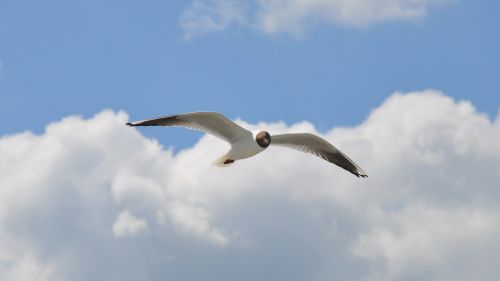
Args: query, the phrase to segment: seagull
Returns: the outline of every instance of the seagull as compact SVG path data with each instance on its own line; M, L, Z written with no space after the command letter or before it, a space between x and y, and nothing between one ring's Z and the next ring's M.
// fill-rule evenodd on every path
M270 145L277 146L282 146L291 148L315 155L346 170L358 177L367 177L367 175L356 163L334 146L319 136L309 133L299 133L271 135L266 131L254 132L248 130L240 126L229 119L222 114L217 112L193 112L166 116L134 122L125 123L129 126L172 126L183 127L203 131L228 142L231 146L230 150L215 161L214 164L223 167L232 164L237 160L245 159L256 155L267 149Z

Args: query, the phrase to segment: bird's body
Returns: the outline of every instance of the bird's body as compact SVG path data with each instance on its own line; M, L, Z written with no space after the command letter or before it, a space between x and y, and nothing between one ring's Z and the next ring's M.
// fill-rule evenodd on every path
M260 147L253 137L244 137L246 138L239 139L231 144L230 150L225 154L215 161L216 166L223 166L234 163L234 161L249 158L258 154L264 151L267 147Z
M244 138L232 143L231 148L228 152L227 154L230 159L237 160L249 158L265 150L267 148L262 147L257 144L253 138Z
M264 131L253 133L245 129L228 119L220 113L212 112L194 112L167 116L135 122L126 124L130 126L180 126L203 131L211 134L229 143L231 146L230 150L214 162L218 166L226 166L231 164L238 160L249 158L267 149L270 144L289 147L313 154L346 170L359 177L367 177L366 173L356 164L338 149L325 140L313 134L306 133L298 134L284 134L271 136L268 132Z

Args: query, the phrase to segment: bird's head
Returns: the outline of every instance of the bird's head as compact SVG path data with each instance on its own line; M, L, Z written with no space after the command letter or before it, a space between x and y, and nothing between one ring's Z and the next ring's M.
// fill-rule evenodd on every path
M258 133L257 134L255 138L255 139L258 145L263 148L267 148L271 143L271 138L270 134L266 131L262 131Z

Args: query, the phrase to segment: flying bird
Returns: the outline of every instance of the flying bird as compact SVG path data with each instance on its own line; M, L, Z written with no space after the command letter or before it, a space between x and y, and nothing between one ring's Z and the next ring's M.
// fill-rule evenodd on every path
M214 164L221 166L226 166L231 164L238 160L249 158L267 149L270 145L277 146L283 146L295 149L315 155L348 171L358 177L367 177L366 173L354 162L337 148L319 136L309 133L280 134L271 136L267 131L252 132L242 127L230 120L220 113L214 112L193 112L187 113L160 117L141 121L126 123L129 126L175 126L188 128L202 131L213 135L229 143L231 147L229 151L216 160Z

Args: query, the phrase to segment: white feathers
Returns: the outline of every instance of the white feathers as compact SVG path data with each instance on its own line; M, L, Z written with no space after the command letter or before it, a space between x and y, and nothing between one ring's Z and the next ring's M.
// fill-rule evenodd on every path
M271 136L265 131L253 133L243 128L230 120L220 113L214 112L194 112L167 116L135 122L126 124L130 126L179 126L203 131L213 135L227 142L231 145L231 149L225 154L216 160L213 164L223 167L232 164L234 161L251 157L265 150L270 144L284 146L296 149L313 154L350 172L358 177L367 177L366 173L355 163L348 157L334 146L325 140L313 134L293 134L277 135Z

